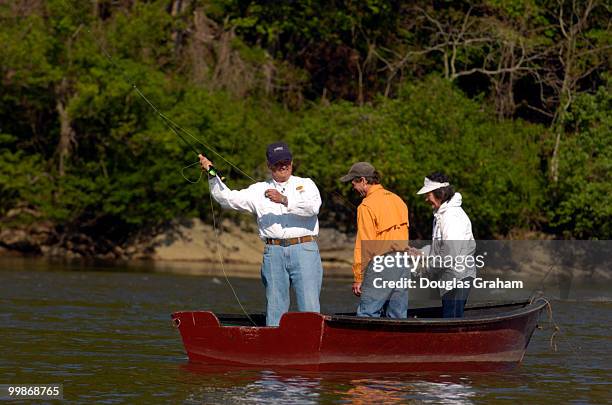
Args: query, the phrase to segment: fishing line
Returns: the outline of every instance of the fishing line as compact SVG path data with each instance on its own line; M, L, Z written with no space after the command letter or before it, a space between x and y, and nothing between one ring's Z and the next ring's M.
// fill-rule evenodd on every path
M176 130L181 131L190 137L196 142L200 144L234 168L252 181L256 182L257 180L252 177L222 155L209 145L192 134L186 129L176 123L160 111L142 92L135 84L131 84L136 91L169 127L182 139L189 144L193 151L198 155L200 154L193 146L193 145L187 142Z
M136 93L161 120L168 129L173 133L192 151L198 156L200 153L193 144L196 143L202 146L253 182L258 181L225 157L211 146L174 121L160 110L143 92L137 85L135 80L122 68L117 64L106 48L88 26L81 21L81 25L93 38L104 56L110 63L112 67L118 71L123 78L132 88ZM219 232L217 226L212 195L209 191L213 221L213 226L216 237L219 257L223 273L227 283L232 291L240 307L249 320L256 325L240 301L233 286L228 277L224 267L224 262L219 245ZM185 174L184 170L198 164L199 160L182 168L181 173L182 177L187 181L192 184L200 182L202 177L202 171L197 180L191 180ZM341 199L343 203L352 205L351 210L355 212L355 206L337 192L331 192ZM65 6L69 7L65 0L62 0ZM183 134L192 139L191 143Z
M223 274L239 305L243 312L249 320L254 326L258 326L256 324L243 306L233 286L229 280L229 278L225 270L223 258L221 252L221 246L219 242L220 237L218 233L218 229L216 225L216 219L212 197L210 192L209 195L212 210L213 226L215 233L216 239L215 237L216 242L217 250Z
M182 140L196 155L200 154L193 144L186 139L180 132L182 132L220 158L228 164L253 181L257 181L250 176L214 149L166 116L159 109L140 89L135 82L125 70L119 67L104 46L93 33L86 24L81 21L81 25L92 37L104 55L114 68L120 73L123 78L132 88L147 104L158 116L170 130ZM240 301L225 271L224 264L218 240L219 238L212 198L212 194L209 192L213 222L213 226L217 242L217 248L224 276L240 307L249 320L256 326L256 324L252 319ZM202 174L200 172L200 178L195 182L188 179L184 174L185 169L200 162L197 162L184 167L181 171L182 176L191 183L196 183L200 181ZM69 7L65 0L62 0L64 6Z
M189 183L196 184L200 182L201 180L203 171L201 170L198 172L200 173L198 179L194 181L193 181L185 176L184 170L193 166L199 164L199 161L186 166L181 169L181 174L185 180L189 182Z
M194 141L205 147L208 150L245 176L255 182L256 180L218 152L211 146L200 139L165 115L161 111L142 91L136 84L136 81L123 68L119 67L113 58L102 43L96 37L86 24L81 21L81 26L91 35L105 57L120 74L123 78L132 88L147 104L158 116L171 131L176 135L197 155L201 153L179 132L182 132L188 136ZM68 7L66 0L62 0L63 4Z

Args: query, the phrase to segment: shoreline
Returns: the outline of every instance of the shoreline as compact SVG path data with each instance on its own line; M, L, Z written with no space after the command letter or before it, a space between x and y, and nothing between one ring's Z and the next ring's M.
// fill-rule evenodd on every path
M38 237L41 233L31 233L21 230L11 233L5 229L0 234L0 258L32 257L51 263L79 263L76 267L99 263L103 267L128 269L138 271L170 272L194 275L223 276L223 267L230 277L259 278L264 245L251 225L241 226L227 219L221 222L216 233L213 227L197 219L174 221L164 231L154 235L142 235L132 243L122 248L115 247L105 254L90 256L84 256L78 252L79 246L68 243L63 247L44 245L45 239ZM605 262L609 260L609 255L601 252L612 251L612 246L597 245L600 241L519 240L515 241L479 241L484 245L494 242L491 246L493 255L482 273L486 277L502 277L532 281L557 280L562 283L608 281L612 280L612 272L605 268ZM334 228L320 228L318 243L325 276L342 279L352 279L354 236L343 233ZM12 241L13 246L20 247L37 244L38 254L7 248L7 240ZM584 256L593 252L600 255L595 261L593 257L583 260ZM590 246L600 246L592 252L585 248ZM510 252L499 249L511 247Z
M95 241L90 240L78 243L71 240L61 243L51 243L55 238L50 237L51 231L41 225L33 226L28 229L5 229L0 232L0 257L35 257L64 260L104 261L121 263L133 261L160 262L193 262L219 265L220 255L225 265L237 266L246 265L260 265L264 245L253 226L248 224L237 224L227 219L220 223L217 230L198 219L174 220L162 232L141 234L123 246L111 246L101 252L95 248ZM321 228L318 239L322 262L328 266L350 270L352 262L354 236L342 233L332 228Z

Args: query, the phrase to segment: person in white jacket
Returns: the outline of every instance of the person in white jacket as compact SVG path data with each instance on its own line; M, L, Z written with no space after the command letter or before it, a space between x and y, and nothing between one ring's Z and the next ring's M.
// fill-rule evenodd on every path
M442 315L446 318L462 317L473 279L476 277L476 269L473 257L476 247L470 219L462 208L462 197L460 193L456 193L451 185L448 177L441 173L435 172L424 178L424 185L416 194L425 194L425 201L431 205L434 213L432 238L432 245L425 253L432 257L441 257L445 265L441 268L430 269L429 273L435 273L440 281L450 287L439 290L442 297Z

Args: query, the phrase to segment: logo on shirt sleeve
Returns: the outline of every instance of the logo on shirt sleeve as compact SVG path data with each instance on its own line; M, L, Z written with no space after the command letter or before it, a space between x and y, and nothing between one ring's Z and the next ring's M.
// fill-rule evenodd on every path
M297 186L296 189L298 191L303 192L305 191L303 186L301 185Z

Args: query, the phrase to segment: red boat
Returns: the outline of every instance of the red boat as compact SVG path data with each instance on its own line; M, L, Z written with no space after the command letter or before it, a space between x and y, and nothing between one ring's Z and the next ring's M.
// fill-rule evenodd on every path
M440 308L418 308L409 310L409 319L367 318L357 317L352 314L337 314L331 315L306 312L292 312L284 314L278 327L266 327L264 314L242 315L216 315L211 311L177 312L172 315L173 321L180 331L190 362L212 365L239 366L328 371L486 371L514 368L521 362L542 310L549 304L545 299L534 301L471 305L466 307L464 318L450 319L440 318Z

